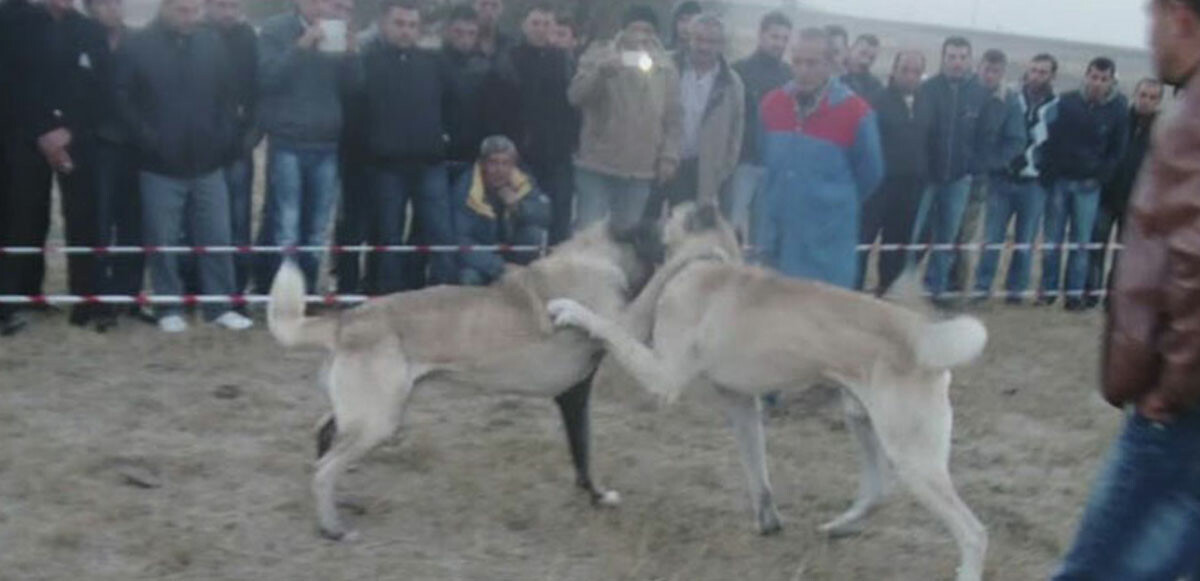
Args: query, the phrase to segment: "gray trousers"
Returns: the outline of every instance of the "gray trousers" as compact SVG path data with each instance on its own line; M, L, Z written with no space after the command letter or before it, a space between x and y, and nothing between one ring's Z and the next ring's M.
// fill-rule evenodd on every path
M227 187L221 169L194 178L182 179L146 172L140 173L144 243L151 246L173 246L181 244L185 232L191 231L194 244L201 246L226 246L231 244L230 208ZM204 254L195 255L201 293L208 295L230 295L235 293L233 263L231 254ZM153 253L148 258L150 277L154 294L178 296L184 292L177 254ZM203 308L206 318L213 319L231 309L231 304L206 304ZM178 314L183 308L178 305L168 305L157 308L159 316Z

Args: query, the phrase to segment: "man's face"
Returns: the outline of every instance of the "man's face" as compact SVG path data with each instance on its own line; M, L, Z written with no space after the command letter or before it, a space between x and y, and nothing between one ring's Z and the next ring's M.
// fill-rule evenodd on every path
M966 77L971 67L971 48L966 46L948 45L945 49L942 56L942 72L948 77L954 79L961 79Z
M925 72L926 64L924 58L914 53L905 53L900 56L895 64L892 76L893 85L906 94L914 94L919 87Z
M1053 81L1056 75L1053 64L1049 61L1040 61L1036 60L1031 62L1026 72L1025 79L1025 83L1026 87L1035 91L1044 91Z
M759 38L759 50L766 54L778 59L782 60L791 36L791 29L785 26L779 25L772 25L760 31Z
M98 22L107 29L111 30L123 27L124 13L122 0L94 0L87 5L88 13Z
M467 20L454 20L446 29L446 39L450 47L454 50L461 53L466 53L473 52L477 47L479 31L479 26L475 21Z
M380 23L380 28L386 40L394 46L401 48L410 48L416 45L420 37L421 17L419 11L400 8L393 8L384 15Z
M539 10L533 10L528 13L523 23L522 28L527 43L536 47L544 47L549 45L551 29L554 23L553 14Z
M980 81L983 86L990 91L996 91L1002 84L1005 76L1007 67L1002 63L990 63L985 61L980 63L979 71L978 72Z
M503 10L503 4L502 0L476 0L475 5L475 9L477 13L480 25L484 27L493 27L498 21Z
M676 41L679 46L689 46L692 31L690 26L696 15L684 13L679 15L675 21Z
M830 38L830 42L834 50L833 59L833 63L840 67L845 67L849 55L848 38L841 35L836 35Z
M160 13L163 20L169 27L182 32L189 32L193 30L201 23L203 0L164 0Z
M794 45L791 56L793 72L799 93L810 95L821 89L825 85L832 73L832 64L829 58L827 43L819 39L814 40L801 40Z
M1084 81L1086 95L1090 100L1097 101L1101 100L1109 95L1115 83L1114 71L1110 70L1104 71L1093 67L1088 69Z
M652 39L656 38L656 32L653 26L647 22L639 21L630 22L622 31L620 46L624 50L648 50L652 43Z
M879 48L864 41L858 41L852 48L847 63L847 67L850 72L861 73L869 73L878 58Z
M724 45L724 34L718 27L710 25L698 25L693 22L691 38L689 42L691 57L693 65L704 68L710 67L717 63Z
M578 40L572 27L555 22L551 30L550 44L555 47L569 52L573 52L578 48L579 44Z
M229 26L241 21L242 11L241 0L208 0L206 8L206 14L209 21L221 26Z
M482 175L486 188L490 191L494 191L511 184L513 174L517 162L515 153L500 153L491 155L484 159L482 165Z
M1162 102L1164 94L1164 90L1163 85L1157 83L1143 82L1139 86L1136 92L1134 100L1135 111L1141 115L1150 115L1158 112Z
M1196 69L1196 60L1200 55L1200 17L1185 2L1173 0L1148 0L1147 7L1150 17L1150 40L1157 76L1169 85L1182 86Z

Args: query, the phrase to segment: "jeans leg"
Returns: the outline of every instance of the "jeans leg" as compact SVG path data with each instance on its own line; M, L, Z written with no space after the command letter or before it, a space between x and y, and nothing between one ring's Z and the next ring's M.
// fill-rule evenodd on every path
M609 178L587 169L576 168L575 178L576 192L576 210L575 231L580 231L607 217L611 211L612 193L608 184Z
M1079 184L1070 194L1071 242L1076 245L1085 245L1091 241L1099 204L1099 185ZM1080 246L1070 250L1068 261L1066 285L1069 300L1081 300L1088 268L1089 252Z
M299 155L295 152L268 144L267 179L267 207L264 211L260 237L264 245L275 246L293 246L300 244L300 224L302 189L301 161ZM261 289L269 289L282 258L279 254L267 253L259 256L261 266L260 271L264 277L259 283Z
M1173 581L1193 569L1200 540L1200 409L1195 409L1167 425L1156 424L1133 412L1129 413L1124 429L1112 449L1088 500L1075 541L1055 577L1055 581Z
M1043 262L1041 286L1041 291L1046 300L1051 300L1057 297L1060 292L1061 263L1063 250L1060 246L1064 242L1067 219L1067 199L1068 193L1064 182L1058 182L1053 185L1047 193L1045 208L1044 242L1051 247L1043 251Z
M116 218L119 187L118 183L120 168L120 147L100 142L96 148L95 179L96 216L98 225L97 244L105 246L114 245L116 236ZM116 294L114 279L115 263L118 255L101 255L98 264L99 280L98 284L101 294Z
M961 246L977 244L982 235L981 231L987 202L987 192L989 188L989 180L985 177L972 177L970 181L969 192L960 229L956 241ZM969 248L963 248L956 253L950 275L951 291L960 292L967 289L973 265L977 262L978 250Z
M52 173L49 167L32 142L10 138L3 145L5 149L5 175L0 178L6 180L6 200L3 214L0 214L0 233L4 245L31 246L44 246L50 225ZM0 255L0 294L12 294L33 295L41 294L45 268L45 260L42 254L30 255Z
M1089 251L1088 270L1084 288L1085 292L1084 298L1090 304L1096 304L1101 298L1099 293L1106 289L1105 267L1110 246L1110 239L1115 223L1115 218L1112 213L1101 204L1097 211L1096 221L1091 238L1091 243L1099 247Z
M404 234L410 191L406 173L397 169L372 167L369 171L372 203L369 209L372 222L370 241L371 245L404 245ZM405 254L391 252L379 252L368 255L368 267L369 293L379 295L394 293L405 289Z
M217 171L192 180L191 205L191 214L188 218L197 244L204 246L227 246L231 242L229 201L227 187L222 172ZM208 253L197 256L197 266L201 291L207 295L230 295L235 293L232 255ZM203 310L207 319L211 320L232 308L231 303L204 305Z
M627 179L629 180L622 180L619 188L608 192L612 199L612 225L618 229L626 229L635 227L645 214L646 208L652 197L652 184L650 180Z
M230 205L231 243L235 246L248 246L251 242L251 222L254 163L253 156L249 154L226 166L225 175ZM233 256L235 275L235 292L244 292L248 286L252 256L245 254L237 254Z
M302 189L303 195L301 206L300 246L322 246L326 245L334 211L337 205L340 186L336 150L331 150L326 152L307 152L302 170L304 182ZM303 252L298 255L309 292L316 292L321 260L324 253Z
M988 189L984 240L987 245L1003 244L1006 240L1008 225L1014 213L1014 198L1016 187L1010 184L997 181ZM995 275L1002 251L995 249L987 249L982 252L977 269L974 288L978 292L991 294Z
M534 176L541 188L551 200L552 206L552 219L549 231L550 243L555 245L569 238L572 219L574 188L573 166L568 162L549 163L533 168Z
M184 229L184 208L187 201L189 185L181 180L147 172L140 172L140 190L142 201L144 243L151 246L169 246L177 243ZM182 295L183 285L178 268L177 254L155 253L148 256L148 262L151 284L155 295ZM164 305L157 308L159 316L178 314L182 309L177 305Z
M1036 238L1046 205L1045 191L1041 185L1035 182L1014 187L1012 199L1015 206L1016 221L1015 226L1015 240L1016 244L1031 245ZM1007 289L1011 297L1018 296L1029 289L1032 270L1032 250L1024 249L1014 251L1009 268Z
M952 244L957 238L969 192L969 178L964 178L956 182L936 187L930 219L933 244ZM935 298L947 291L950 264L954 255L954 250L934 250L931 256L926 279L927 286Z
M414 196L415 219L421 223L424 236L423 243L431 245L453 245L455 238L451 213L450 194L444 164L437 163L420 168L418 190ZM457 280L456 258L454 254L442 252L432 254L430 260L429 285L452 284Z

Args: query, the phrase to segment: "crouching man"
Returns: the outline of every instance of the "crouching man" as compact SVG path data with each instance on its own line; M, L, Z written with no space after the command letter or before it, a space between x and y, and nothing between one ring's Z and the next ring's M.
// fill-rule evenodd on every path
M478 159L472 171L466 172L458 179L453 190L457 204L455 225L459 244L475 246L509 245L516 246L538 246L544 243L551 220L550 200L538 189L530 177L518 169L518 152L512 141L502 136L492 136L483 141ZM460 254L460 284L481 286L489 284L501 276L507 263L527 264L538 256L534 252L513 252L471 251Z

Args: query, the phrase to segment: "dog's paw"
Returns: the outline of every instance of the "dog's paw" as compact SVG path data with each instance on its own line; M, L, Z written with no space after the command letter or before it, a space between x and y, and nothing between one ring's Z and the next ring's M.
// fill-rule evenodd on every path
M591 312L586 307L571 299L553 299L547 305L547 310L555 326L560 327L581 327L586 328L586 324L590 321Z
M319 527L319 532L322 537L328 540L338 542L343 542L347 543L356 541L359 537L359 533L355 530L348 530L340 528L335 528Z
M608 507L616 507L620 505L621 501L620 494L614 490L608 490L603 492L602 492L596 500L596 502L599 506Z

